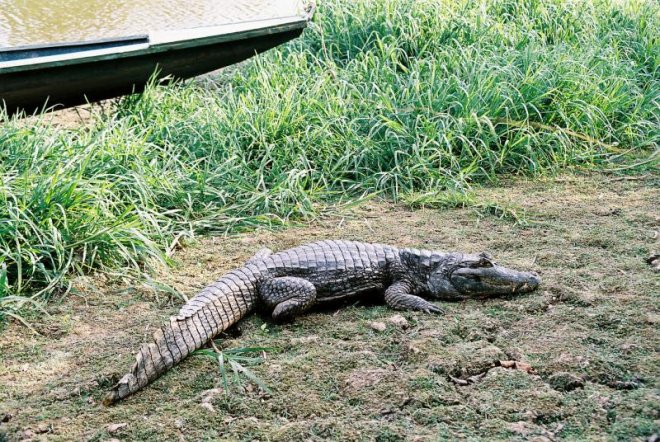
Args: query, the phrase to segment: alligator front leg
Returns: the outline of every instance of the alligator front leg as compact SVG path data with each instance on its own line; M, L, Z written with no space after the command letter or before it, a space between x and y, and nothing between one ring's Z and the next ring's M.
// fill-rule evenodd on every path
M313 305L316 299L316 290L313 284L305 279L294 277L280 277L267 280L260 284L259 289L259 295L266 305L274 308L272 315L273 319L279 321L289 319L303 312Z
M422 311L428 313L433 313L444 314L444 310L418 296L411 294L411 287L409 283L401 281L400 282L396 282L387 288L385 292L385 300L388 305L393 308L403 310L413 310Z

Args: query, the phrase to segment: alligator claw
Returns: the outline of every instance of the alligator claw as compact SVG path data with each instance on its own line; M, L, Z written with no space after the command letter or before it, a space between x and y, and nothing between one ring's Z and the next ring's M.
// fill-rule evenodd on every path
M427 313L433 313L443 315L446 313L445 310L436 306L431 306L424 310Z

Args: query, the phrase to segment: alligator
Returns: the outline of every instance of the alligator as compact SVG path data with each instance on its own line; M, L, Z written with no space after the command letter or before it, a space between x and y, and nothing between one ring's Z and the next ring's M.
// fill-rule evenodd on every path
M130 372L120 379L103 401L109 405L138 391L220 333L226 330L258 306L272 309L272 318L277 321L287 321L318 304L377 293L383 296L386 304L394 308L442 314L443 310L428 300L455 300L532 292L541 283L537 273L512 270L499 266L488 253L473 254L453 253L406 248L402 249L388 245L336 240L326 240L303 245L275 253L268 249L261 249L242 267L229 272L190 299L169 322L154 333L153 342L142 345Z

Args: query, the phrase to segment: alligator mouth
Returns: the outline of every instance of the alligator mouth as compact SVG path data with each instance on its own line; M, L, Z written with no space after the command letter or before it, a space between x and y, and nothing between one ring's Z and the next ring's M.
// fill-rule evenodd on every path
M493 267L489 268L460 268L451 273L452 283L457 290L465 295L488 297L488 296L527 293L534 291L539 286L541 281L539 275L533 272L519 272L499 267Z

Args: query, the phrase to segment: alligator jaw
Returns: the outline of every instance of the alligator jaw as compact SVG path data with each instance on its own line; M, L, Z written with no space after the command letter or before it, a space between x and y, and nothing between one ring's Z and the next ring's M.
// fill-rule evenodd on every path
M520 294L532 292L537 289L541 282L539 275L533 272L523 272L510 269L496 265L489 267L465 268L460 268L453 272L450 278L452 286L463 295L469 297L486 297L510 294Z

